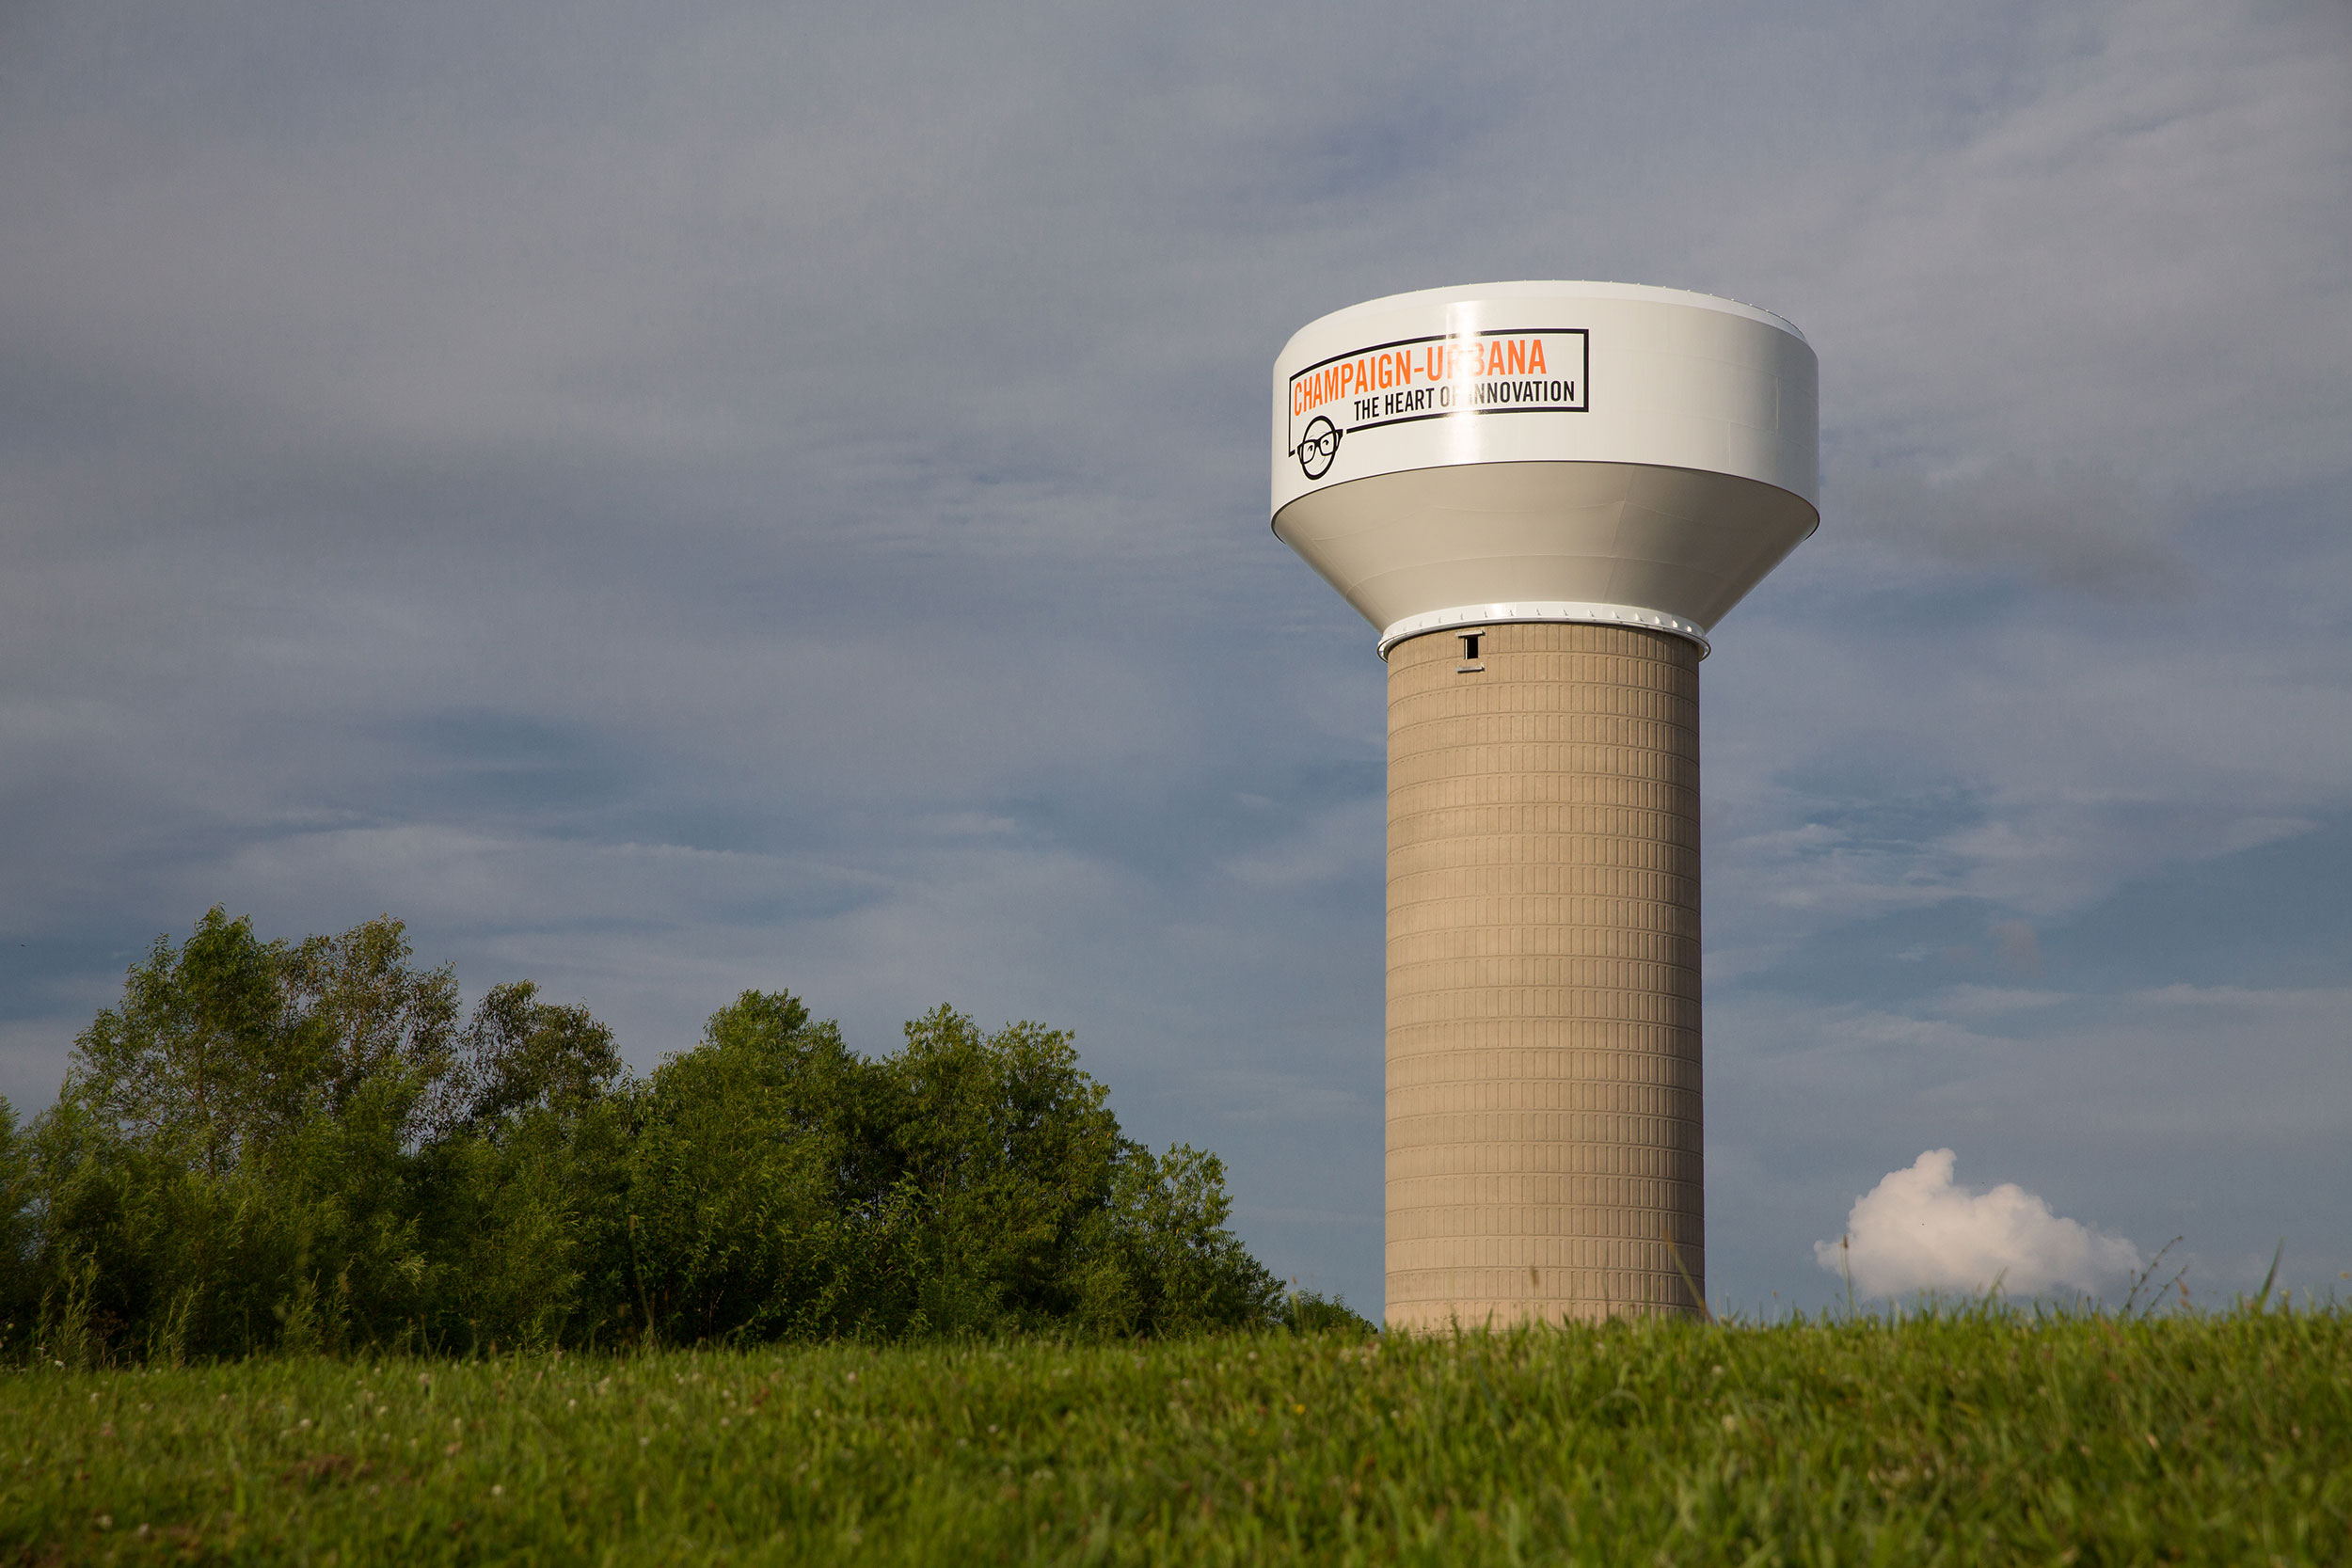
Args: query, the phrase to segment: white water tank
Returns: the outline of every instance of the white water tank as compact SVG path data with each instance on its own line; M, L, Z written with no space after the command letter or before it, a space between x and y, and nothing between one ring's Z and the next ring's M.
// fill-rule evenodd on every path
M1375 626L1390 686L1387 1062L1387 1310L1392 1327L1423 1330L1700 1308L1705 1290L1699 941L1698 668L1710 628L1818 524L1817 361L1798 329L1771 312L1708 295L1618 283L1518 282L1423 291L1357 305L1309 324L1282 349L1274 372L1272 528Z

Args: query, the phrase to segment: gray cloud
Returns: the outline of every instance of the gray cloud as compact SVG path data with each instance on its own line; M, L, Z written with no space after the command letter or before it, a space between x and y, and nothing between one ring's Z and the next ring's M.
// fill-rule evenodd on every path
M2190 599L2195 580L2191 565L2117 473L2074 467L2040 475L2012 460L1981 473L1929 484L1915 476L1870 473L1839 489L1832 512L1859 537L1896 544L1963 568L2017 575L2047 587L2121 605L2179 606Z
M2037 936L2030 924L2017 920L1996 920L1988 928L1997 954L2004 961L2029 975L2037 976L2041 974L2042 961Z

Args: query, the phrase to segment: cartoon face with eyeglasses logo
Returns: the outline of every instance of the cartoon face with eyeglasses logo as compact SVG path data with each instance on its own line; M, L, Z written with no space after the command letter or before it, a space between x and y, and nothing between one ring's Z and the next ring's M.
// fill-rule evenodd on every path
M1329 471L1341 444L1342 434L1326 416L1317 416L1307 427L1295 451L1304 474L1309 480L1318 480Z

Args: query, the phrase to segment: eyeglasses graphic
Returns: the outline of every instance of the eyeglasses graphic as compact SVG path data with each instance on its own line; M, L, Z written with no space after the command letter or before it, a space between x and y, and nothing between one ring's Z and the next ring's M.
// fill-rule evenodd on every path
M1299 442L1295 454L1306 477L1311 480L1323 477L1329 469L1335 460L1343 434L1326 417L1318 416L1307 428Z

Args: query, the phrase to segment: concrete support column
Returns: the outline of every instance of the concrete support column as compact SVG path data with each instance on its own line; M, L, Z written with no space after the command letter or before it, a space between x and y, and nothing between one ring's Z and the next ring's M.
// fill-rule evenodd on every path
M1673 635L1612 625L1549 623L1459 627L1407 639L1390 652L1387 949L1387 1323L1410 1331L1693 1309L1704 1288L1699 860L1698 648ZM1476 657L1467 657L1462 633L1476 630Z

